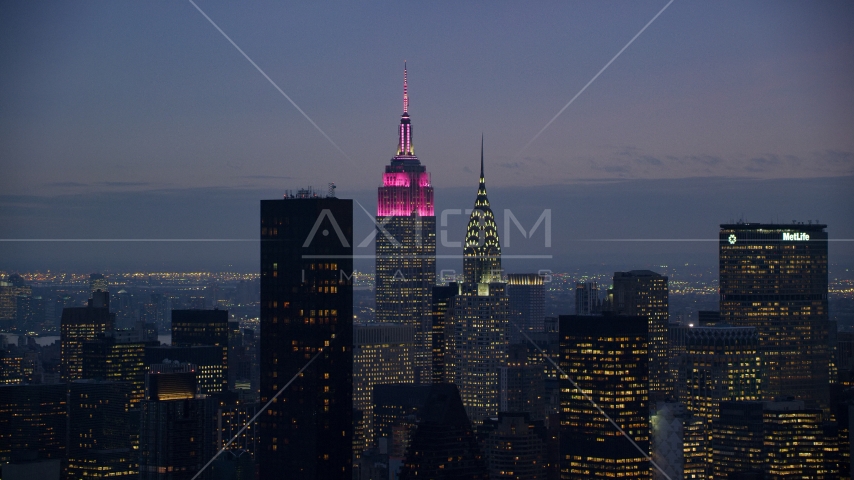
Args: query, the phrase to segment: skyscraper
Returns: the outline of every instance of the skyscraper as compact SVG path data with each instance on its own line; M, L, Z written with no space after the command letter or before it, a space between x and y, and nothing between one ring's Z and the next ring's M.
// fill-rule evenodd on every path
M528 341L522 333L529 335L536 332L544 332L545 308L545 289L543 277L537 274L507 274L507 296L508 294L512 321L510 328L509 343L527 343Z
M489 202L485 185L483 138L482 139L481 151L480 180L476 200L467 227L464 251L464 281L471 283L488 283L501 280L501 252L497 226Z
M828 409L829 404L828 289L828 249L826 224L774 224L738 223L721 225L719 240L720 268L720 321L739 326L752 326L757 329L763 361L763 395L767 400L789 395L805 401L807 407Z
M445 356L446 350L444 328L449 306L452 302L453 297L459 293L459 284L455 282L451 282L450 284L442 286L434 286L432 290L432 351L433 383L446 383L445 360Z
M228 383L228 354L229 336L228 311L215 309L216 310L172 310L171 333L172 331L171 344L177 347L216 346L221 352L221 369L223 373L222 385L219 391L226 391Z
M675 344L675 350L682 352L674 359L676 366L675 393L678 400L688 408L689 412L704 419L707 427L717 418L721 401L754 401L760 399L761 391L760 359L758 335L754 327L735 327L723 324L717 326L707 327L678 326L671 330L672 340Z
M598 284L595 282L580 282L576 284L575 296L576 310L576 315L593 315L597 313L601 310L601 301L599 298Z
M577 390L566 377L561 376L560 453L561 479L582 479L604 477L650 479L650 464L643 454L617 430L581 392L587 392L591 399L645 451L649 451L648 365L647 340L647 317L607 315L596 317L560 316L560 366L566 374L576 382Z
M60 340L61 350L61 374L63 380L68 381L82 378L82 348L83 342L96 339L99 335L114 329L115 315L109 312L109 293L96 291L90 300L87 307L79 307L65 308L62 315Z
M403 112L400 119L397 154L392 158L383 175L383 186L378 188L376 251L376 321L407 324L415 327L416 343L414 354L416 382L430 383L432 378L431 305L431 290L436 278L435 268L436 232L434 211L433 192L430 175L414 153L412 139L412 128L408 111L409 105L406 66L404 72Z
M353 353L354 360L353 393L354 409L362 416L357 423L357 429L363 440L361 448L369 448L373 442L372 428L373 406L373 392L375 385L388 384L413 383L414 378L412 360L412 352L414 345L414 329L412 325L390 324L363 324L354 326L353 333L354 340Z
M649 338L649 369L650 397L652 401L660 400L672 393L668 355L669 290L667 277L648 270L635 270L627 272L614 272L613 307L615 312L620 315L641 316L648 318Z
M261 384L260 403L265 404L315 356L320 354L271 405L260 421L259 478L277 478L286 472L290 479L350 478L351 474L352 450L353 295L352 290L353 263L352 258L352 201L332 197L320 198L306 191L280 200L261 201Z

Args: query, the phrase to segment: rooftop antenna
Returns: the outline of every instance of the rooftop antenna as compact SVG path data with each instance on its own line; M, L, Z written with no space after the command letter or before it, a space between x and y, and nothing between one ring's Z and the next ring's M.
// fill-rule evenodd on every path
M328 182L328 187L327 198L335 198L335 189L337 188L334 182L330 182L329 184Z

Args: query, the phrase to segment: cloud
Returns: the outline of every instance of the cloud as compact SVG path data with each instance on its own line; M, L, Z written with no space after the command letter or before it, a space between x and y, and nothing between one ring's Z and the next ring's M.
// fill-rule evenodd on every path
M78 182L68 181L63 182L55 182L45 183L44 186L55 187L61 187L68 188L66 187L76 188L90 186L87 184Z
M112 187L129 187L150 186L154 184L148 182L140 182L118 181L99 181L101 182L96 182L92 185Z

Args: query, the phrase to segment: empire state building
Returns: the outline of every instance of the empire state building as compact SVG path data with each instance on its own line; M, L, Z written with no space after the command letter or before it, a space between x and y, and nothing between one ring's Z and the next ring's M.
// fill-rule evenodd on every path
M431 288L435 284L436 230L432 185L430 175L414 153L412 127L408 110L409 104L406 67L404 67L403 109L398 130L398 142L397 153L385 169L382 186L378 188L376 251L376 322L412 325L415 329L414 365L416 383L429 383L432 375L431 302Z

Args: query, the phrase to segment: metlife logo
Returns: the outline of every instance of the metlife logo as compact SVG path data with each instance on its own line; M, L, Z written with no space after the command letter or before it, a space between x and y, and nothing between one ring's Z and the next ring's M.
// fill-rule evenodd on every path
M808 233L794 232L795 233L789 232L783 232L782 237L782 241L809 241L810 237Z

